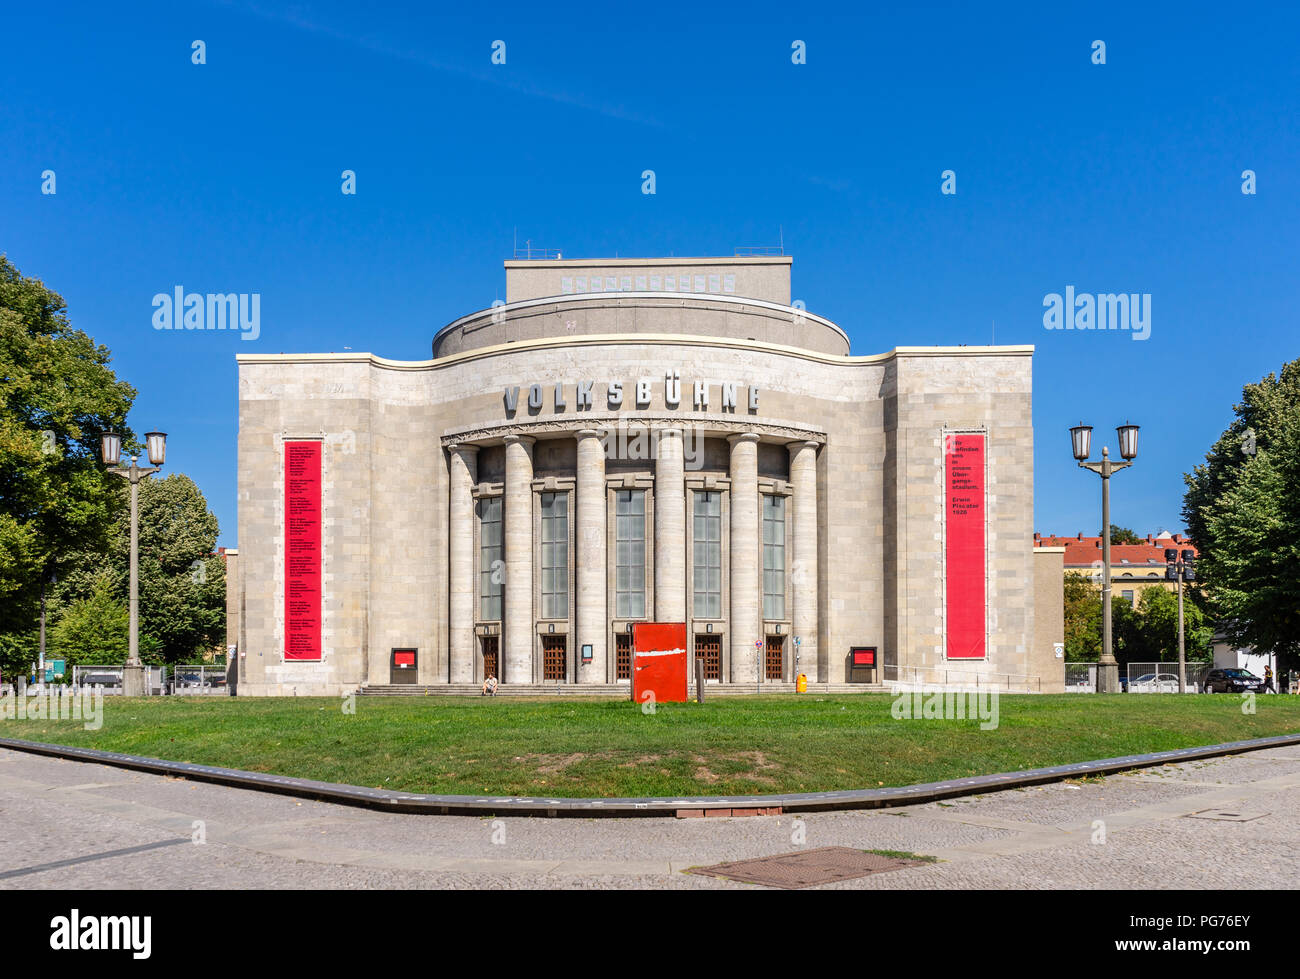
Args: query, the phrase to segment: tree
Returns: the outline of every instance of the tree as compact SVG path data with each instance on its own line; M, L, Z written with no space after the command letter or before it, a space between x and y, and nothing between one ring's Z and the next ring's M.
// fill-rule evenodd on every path
M137 392L111 371L109 351L69 324L63 299L36 279L26 278L0 254L0 665L9 673L22 671L34 656L34 647L24 648L37 617L41 591L58 572L66 556L76 550L104 549L122 493L115 477L105 473L97 460L100 434L110 427L122 432L127 445L136 444L124 420Z
M1149 653L1143 641L1141 617L1129 599L1112 593L1112 639L1114 656L1122 668L1133 662L1143 662L1149 660Z
M1126 527L1112 526L1111 529L1110 542L1112 546L1119 544L1140 544L1145 543L1145 540L1137 535L1132 529Z
M1218 623L1234 644L1274 652L1292 659L1300 652L1300 541L1300 498L1294 490L1300 477L1300 359L1284 365L1279 376L1270 373L1258 384L1245 385L1241 402L1233 406L1236 417L1207 454L1206 461L1184 477L1188 488L1182 509L1186 525L1199 550L1198 574Z
M141 627L159 640L163 657L168 663L193 662L225 640L225 563L214 552L220 527L195 483L186 474L174 473L141 484L139 498L139 555ZM129 556L129 537L120 541L120 552Z
M1136 608L1121 596L1112 594L1112 642L1118 663L1173 661L1177 659L1177 595L1161 586L1143 589ZM1099 586L1081 573L1070 572L1065 575L1064 596L1066 661L1094 662L1099 659L1102 642L1101 600ZM1185 651L1188 662L1207 660L1211 657L1213 629L1206 624L1199 590L1189 589L1184 596L1184 621Z
M1064 632L1066 660L1077 662L1095 662L1099 659L1101 643L1101 604L1099 591L1088 578L1078 572L1067 572L1064 577Z
M204 653L225 643L225 565L214 552L219 527L197 485L185 474L174 473L162 478L155 476L140 483L138 501L139 539L139 610L141 635L150 635L157 641L162 662L191 663L200 660ZM89 597L102 579L109 582L114 595L125 604L129 599L129 501L124 499L113 529L108 554L86 551L70 554L52 593L51 618L56 619L75 603Z
M64 659L71 665L117 665L127 662L129 610L114 594L111 582L106 577L99 579L89 597L77 600L63 614L56 625L49 630L47 657Z
M1150 587L1143 590L1139 601L1140 639L1150 662L1176 661L1178 653L1178 602L1176 593L1162 587ZM1203 612L1195 599L1196 591L1189 589L1184 592L1184 645L1185 657L1188 662L1205 661L1211 659L1213 629L1205 625Z

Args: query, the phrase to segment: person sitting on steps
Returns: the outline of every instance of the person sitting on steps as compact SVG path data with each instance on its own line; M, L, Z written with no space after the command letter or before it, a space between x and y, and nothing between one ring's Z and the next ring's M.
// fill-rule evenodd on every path
M485 680L482 687L481 695L488 696L495 696L498 684L497 678L493 674L489 674Z

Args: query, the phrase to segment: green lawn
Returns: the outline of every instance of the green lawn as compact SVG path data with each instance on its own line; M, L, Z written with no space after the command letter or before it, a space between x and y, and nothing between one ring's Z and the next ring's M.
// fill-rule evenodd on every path
M895 720L888 694L720 697L703 704L662 704L650 715L629 701L585 699L356 698L356 714L346 715L335 699L187 698L105 699L103 726L93 732L72 721L0 721L0 736L91 747L155 757L412 792L562 796L725 795L891 786L1300 732L1300 697L1256 697L1257 714L1243 715L1241 699L1233 696L1119 695L1002 696L997 729L981 731L978 720Z

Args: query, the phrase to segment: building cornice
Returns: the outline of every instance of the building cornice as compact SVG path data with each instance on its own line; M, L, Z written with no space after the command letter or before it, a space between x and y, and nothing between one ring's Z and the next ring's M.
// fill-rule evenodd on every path
M1033 345L979 346L900 346L883 353L871 355L842 355L821 353L803 348L766 342L691 335L663 334L594 334L581 336L524 340L475 349L431 360L415 361L391 360L366 352L274 354L240 353L235 354L237 364L334 364L353 363L400 371L432 371L512 352L597 346L655 345L683 347L710 347L769 353L832 366L855 366L883 364L895 359L913 357L1031 357L1036 349Z
M755 298L715 293L696 293L653 291L593 292L533 298L481 309L458 318L437 331L432 341L434 348L443 335L481 319L496 317L537 307L554 306L569 306L596 301L596 305L621 305L628 300L662 300L653 305L660 308L672 306L681 307L695 305L703 308L709 303L740 306L749 306L790 317L792 323L801 320L810 321L836 332L848 346L851 342L846 332L834 322L800 308Z
M747 256L715 257L602 258L552 259L523 259L505 260L504 267L508 269L534 268L617 267L731 266L738 265L792 265L793 256Z
M690 428L711 435L750 434L776 441L809 441L824 445L828 438L824 431L784 421L763 421L747 415L687 415L663 413L643 414L632 416L614 414L594 415L585 413L580 417L561 419L551 418L535 420L508 420L498 424L480 424L449 431L440 438L442 448L465 443L496 442L512 436L526 437L557 433L575 433L580 429L603 428L612 433L626 432L629 437L635 437L638 429L655 430Z

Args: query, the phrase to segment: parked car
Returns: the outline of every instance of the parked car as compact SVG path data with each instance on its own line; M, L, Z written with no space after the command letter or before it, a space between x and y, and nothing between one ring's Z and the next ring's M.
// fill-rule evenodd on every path
M1144 693L1178 693L1178 675L1166 673L1147 673L1125 683L1125 692Z
M1207 675L1205 682L1205 692L1210 693L1223 692L1227 693L1256 692L1263 689L1263 679L1258 677L1246 670L1237 668L1213 669Z
M122 683L122 676L112 673L99 673L97 674L85 674L80 679L81 686L102 686L107 687L120 686Z

